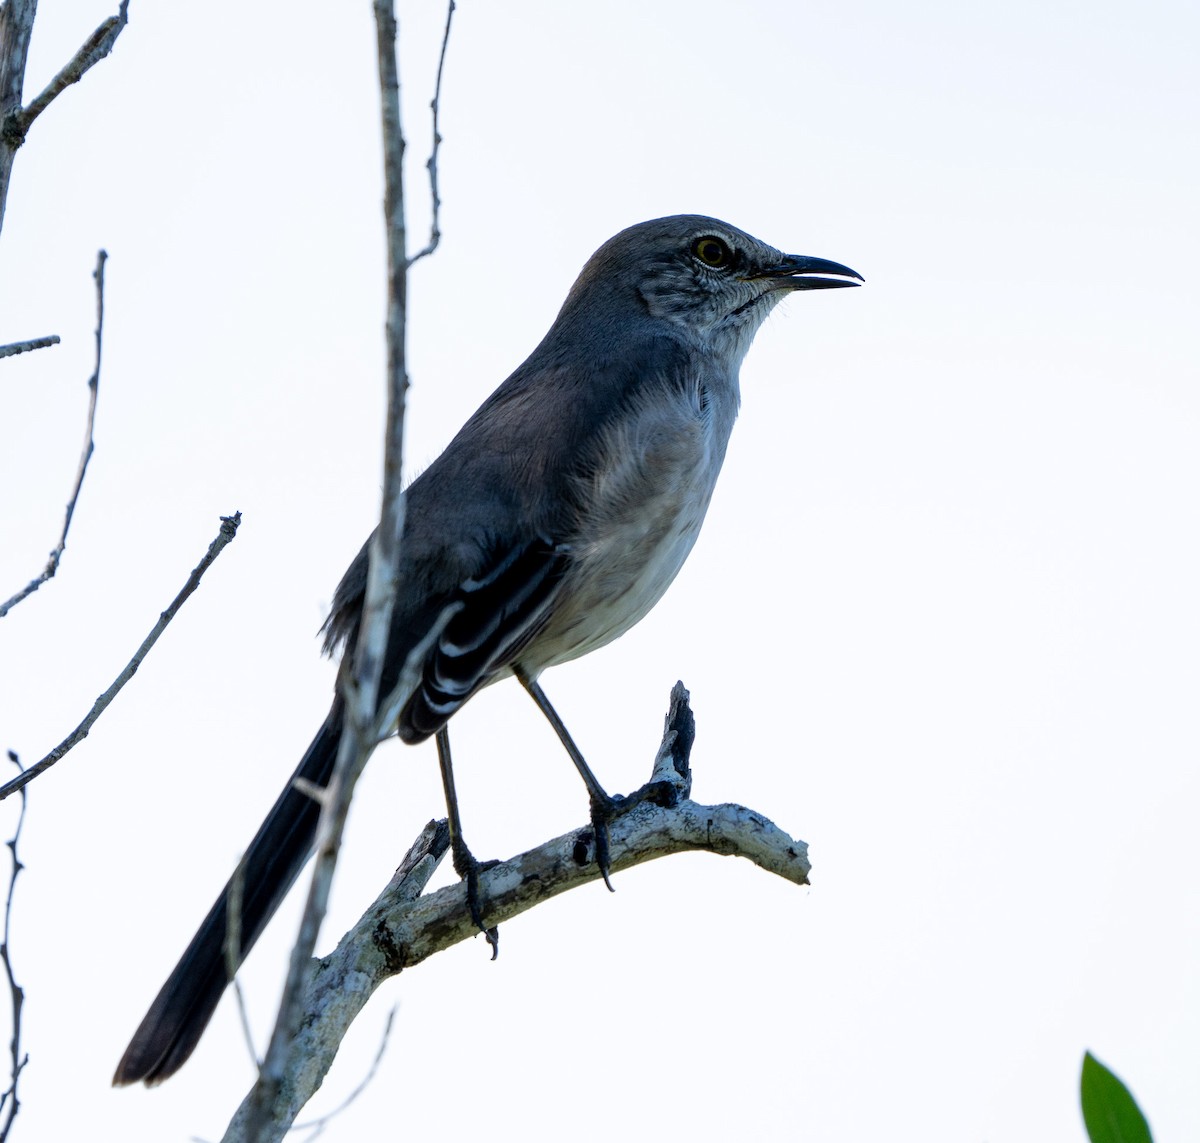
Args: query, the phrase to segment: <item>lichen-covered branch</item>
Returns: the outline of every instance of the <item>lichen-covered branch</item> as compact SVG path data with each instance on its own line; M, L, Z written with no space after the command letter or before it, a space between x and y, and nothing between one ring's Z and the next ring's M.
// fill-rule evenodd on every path
M290 1045L282 1081L272 1105L260 1108L255 1140L281 1140L305 1103L320 1086L351 1023L381 982L478 933L467 906L465 885L458 883L425 896L414 896L414 882L399 873L331 954L311 964L298 1032ZM690 711L682 684L677 685L651 782L632 799L638 803L611 823L609 844L612 873L670 854L698 851L742 858L797 885L806 885L810 867L805 843L791 837L763 815L738 804L702 805L689 800ZM486 922L490 927L504 922L561 893L600 879L590 824L498 864L480 875ZM224 1135L224 1143L245 1143L249 1096ZM433 824L412 851L436 865L430 846L421 847Z

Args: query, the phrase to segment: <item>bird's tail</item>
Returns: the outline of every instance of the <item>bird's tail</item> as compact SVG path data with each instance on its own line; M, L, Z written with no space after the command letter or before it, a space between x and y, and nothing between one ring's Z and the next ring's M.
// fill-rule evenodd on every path
M189 1058L211 1018L229 980L226 957L231 880L219 896L134 1035L113 1077L114 1086L142 1081L153 1086L174 1074ZM337 697L326 720L250 844L235 876L241 883L239 964L244 959L301 871L314 845L320 809L315 799L295 788L296 778L320 787L327 786L337 755L342 723L343 700Z

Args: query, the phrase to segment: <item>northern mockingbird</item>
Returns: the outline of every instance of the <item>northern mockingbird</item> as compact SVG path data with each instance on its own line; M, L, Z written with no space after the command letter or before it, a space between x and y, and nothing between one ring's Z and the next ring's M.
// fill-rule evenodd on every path
M425 659L422 681L400 713L396 733L410 744L436 735L448 793L452 790L446 722L481 687L515 674L550 719L587 780L595 816L617 807L591 775L536 682L542 670L592 651L623 634L653 607L677 574L699 534L739 406L739 367L760 324L789 292L857 285L861 276L837 262L782 253L723 221L685 214L641 223L610 238L587 262L549 331L527 360L482 404L444 451L409 487L394 615L380 693L392 691L411 648L428 635L450 604L458 606ZM227 888L217 900L134 1036L115 1074L114 1084L162 1082L191 1055L226 986ZM337 754L344 703L336 696L327 718L246 852L241 867L241 956L248 952L309 857L320 807L292 782L326 786ZM338 585L325 631L327 651L345 653L356 641L366 583L366 546Z

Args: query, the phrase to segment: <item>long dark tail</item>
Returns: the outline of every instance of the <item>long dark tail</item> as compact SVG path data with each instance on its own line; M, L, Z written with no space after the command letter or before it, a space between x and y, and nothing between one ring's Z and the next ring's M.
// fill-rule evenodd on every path
M228 929L228 898L231 880L214 904L135 1033L115 1073L114 1086L144 1081L151 1086L172 1076L190 1057L214 1012L228 982L225 948ZM246 956L294 882L312 851L319 817L319 804L293 787L296 777L322 787L329 781L336 758L342 723L342 700L337 697L326 720L248 848L242 863L241 944L239 963Z

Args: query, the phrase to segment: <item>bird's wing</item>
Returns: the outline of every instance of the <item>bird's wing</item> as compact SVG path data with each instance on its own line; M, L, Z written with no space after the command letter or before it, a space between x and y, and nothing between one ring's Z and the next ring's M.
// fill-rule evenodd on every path
M486 573L469 578L458 587L451 606L458 605L426 659L420 685L401 713L398 728L401 739L411 743L421 741L438 731L474 693L504 670L543 624L567 562L568 547L542 536L502 554Z

